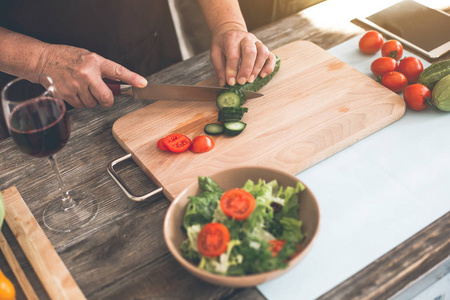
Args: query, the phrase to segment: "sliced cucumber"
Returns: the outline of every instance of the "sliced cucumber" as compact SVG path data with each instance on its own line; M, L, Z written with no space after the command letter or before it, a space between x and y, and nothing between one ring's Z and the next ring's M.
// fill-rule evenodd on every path
M248 108L246 107L225 107L220 110L220 111L224 113L244 113L248 112Z
M244 107L224 107L223 109L219 110L218 115L218 121L222 122L231 121L237 121L241 120L243 116L248 110L248 108Z
M206 125L205 124L204 131L205 133L211 135L216 135L220 134L224 132L224 125L217 123L210 123Z
M247 124L241 121L231 121L229 122L224 122L224 134L231 136L235 136L239 134L245 129L246 125Z
M243 115L241 114L233 114L231 115L219 115L218 120L220 122L227 122L238 121L242 119Z
M218 96L216 100L216 104L219 109L223 109L225 107L240 107L242 104L242 95L241 97L242 92L240 91L238 92L233 90L230 90L223 92Z
M206 125L204 129L207 134L218 134L223 133L230 136L234 136L239 134L246 128L246 123L240 121L245 113L248 111L248 108L242 107L246 100L243 91L257 91L270 82L280 68L281 61L279 57L276 57L275 67L272 73L263 78L258 76L253 82L242 85L237 84L233 86L227 86L229 89L219 95L216 100L216 104L219 109L218 116L218 122L224 122L223 129L220 128L220 124L211 123Z

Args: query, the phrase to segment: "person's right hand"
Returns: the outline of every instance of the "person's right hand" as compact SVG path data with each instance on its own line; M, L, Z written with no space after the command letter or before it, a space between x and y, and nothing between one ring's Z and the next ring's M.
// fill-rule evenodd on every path
M74 107L80 108L85 106L90 107L95 107L98 103L103 107L109 107L113 104L114 100L112 93L103 80L105 78L121 81L136 87L145 87L148 81L143 77L110 60L106 59L99 55L84 49L70 46L49 44L42 53L36 68L36 73L40 73L45 74L53 78L55 86L64 100Z

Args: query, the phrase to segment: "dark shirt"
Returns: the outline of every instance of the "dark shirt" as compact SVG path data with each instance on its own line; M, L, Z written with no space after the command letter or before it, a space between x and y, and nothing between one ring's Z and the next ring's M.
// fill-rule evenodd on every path
M49 43L70 45L86 49L114 61L143 76L147 76L181 60L180 51L167 1L163 0L78 0L74 1L60 0L22 0L6 1L0 0L0 26L38 39ZM0 88L14 78L0 71Z

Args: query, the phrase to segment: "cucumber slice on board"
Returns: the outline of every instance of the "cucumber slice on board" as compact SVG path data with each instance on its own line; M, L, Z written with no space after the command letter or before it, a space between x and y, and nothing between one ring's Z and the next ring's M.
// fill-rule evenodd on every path
M210 123L206 125L205 124L204 131L205 133L211 135L216 135L220 134L224 132L224 125L217 123Z
M239 134L245 129L246 125L247 124L241 121L231 121L229 122L224 122L224 134L231 136L235 136Z

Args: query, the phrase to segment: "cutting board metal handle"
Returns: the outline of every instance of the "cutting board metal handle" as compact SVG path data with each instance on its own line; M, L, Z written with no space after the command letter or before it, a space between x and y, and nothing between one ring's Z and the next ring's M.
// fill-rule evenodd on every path
M130 199L134 201L142 201L147 199L155 195L157 195L163 192L163 188L161 187L151 192L144 195L140 196L133 195L128 187L123 180L115 170L113 167L119 163L131 158L133 156L130 154L128 154L115 160L110 163L107 168L108 172L110 175L119 186L122 190L127 196Z

